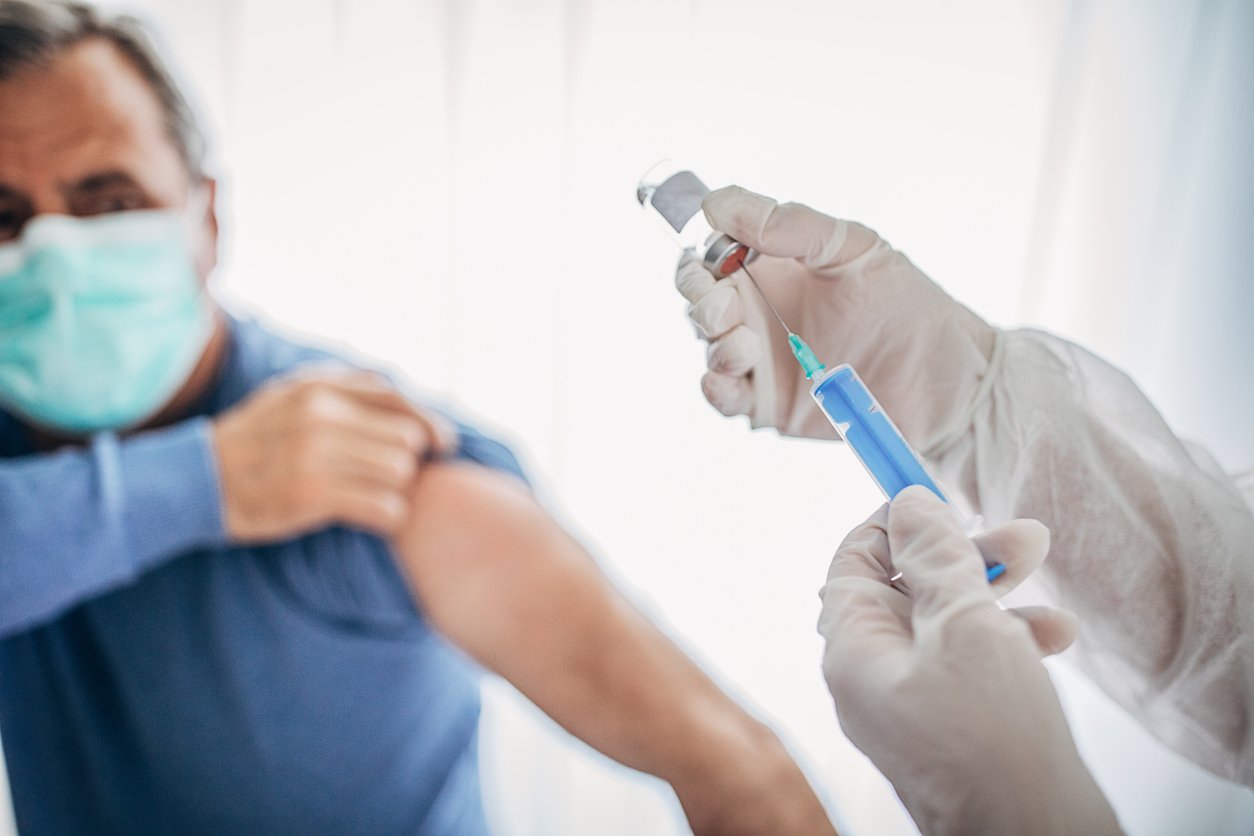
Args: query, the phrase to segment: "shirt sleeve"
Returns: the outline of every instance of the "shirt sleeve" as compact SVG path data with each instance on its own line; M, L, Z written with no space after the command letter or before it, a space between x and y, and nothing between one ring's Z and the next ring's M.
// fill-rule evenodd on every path
M968 423L927 452L939 475L993 525L1018 516L1040 519L1051 529L1051 552L1039 576L1048 593L1081 618L1081 638L1067 655L1092 679L1162 741L1216 774L1254 787L1254 512L1237 479L1226 475L1204 451L1177 438L1145 396L1125 374L1073 344L1041 332L1024 330L1001 333Z
M50 621L77 605L127 583L154 567L193 549L224 544L227 540L221 513L217 474L207 419L198 418L168 428L121 439L110 433L95 435L88 447L0 460L0 638Z
M458 437L458 446L455 456L457 460L472 462L513 475L530 485L529 481L519 461L513 452L502 443L481 433L475 429L459 421L455 421Z
M415 404L439 415L453 424L458 436L456 449L451 456L454 460L471 462L515 476L531 487L531 482L517 457L504 443L481 432L467 422L464 417L446 403L382 370L375 370L383 375Z

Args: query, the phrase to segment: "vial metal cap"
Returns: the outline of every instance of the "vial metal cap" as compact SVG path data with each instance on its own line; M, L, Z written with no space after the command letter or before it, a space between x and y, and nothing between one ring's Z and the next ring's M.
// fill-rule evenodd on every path
M750 263L757 257L758 253L727 235L723 234L706 246L702 259L705 267L716 277L720 279L730 275L738 270L745 264Z

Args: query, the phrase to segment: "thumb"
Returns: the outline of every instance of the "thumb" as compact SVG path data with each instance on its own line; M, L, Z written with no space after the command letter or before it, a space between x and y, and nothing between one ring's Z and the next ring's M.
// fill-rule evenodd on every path
M900 492L890 504L887 531L894 567L901 572L910 589L916 619L945 620L957 611L979 603L994 604L994 598L987 582L984 562L977 548L964 533L950 507L923 486L911 486Z
M1068 648L1078 636L1079 623L1077 617L1071 611L1045 606L1027 606L1007 610L1008 613L1017 617L1026 623L1041 655L1046 656L1060 653Z
M1036 520L1026 519L1015 519L988 530L972 538L987 564L1002 563L1006 568L1005 573L994 582L995 593L999 596L1004 595L1017 586L1040 567L1049 551L1050 541L1050 530Z
M817 268L839 266L869 249L878 239L875 233L859 224L839 220L797 203L779 204L774 200L737 186L730 186L715 191L706 196L702 204L708 221L713 228L766 255L797 258L809 267Z

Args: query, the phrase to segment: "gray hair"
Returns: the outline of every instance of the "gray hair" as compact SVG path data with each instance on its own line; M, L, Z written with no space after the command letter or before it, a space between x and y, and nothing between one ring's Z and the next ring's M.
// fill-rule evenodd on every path
M92 38L101 38L111 43L124 55L147 82L158 100L168 134L193 178L205 177L206 139L193 110L156 48L148 29L133 16L105 12L87 4L65 0L0 0L0 82L22 71L46 64L67 48Z

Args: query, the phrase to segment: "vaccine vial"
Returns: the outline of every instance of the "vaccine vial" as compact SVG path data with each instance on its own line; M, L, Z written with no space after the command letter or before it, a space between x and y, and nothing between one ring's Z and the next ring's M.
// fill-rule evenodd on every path
M701 202L711 190L691 171L680 167L666 160L651 168L641 179L637 188L637 200L642 206L660 219L672 238L679 247L701 259L708 270L718 278L726 277L757 256L756 252L710 226L701 207Z

